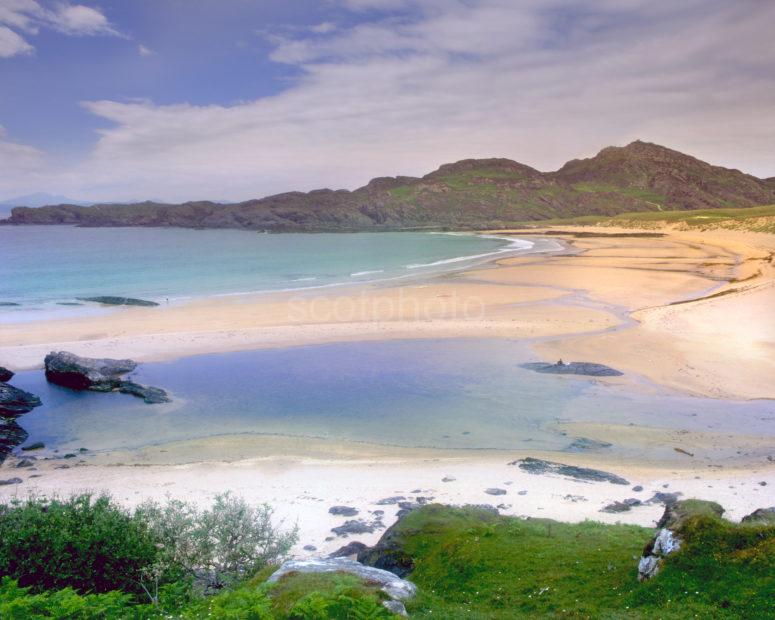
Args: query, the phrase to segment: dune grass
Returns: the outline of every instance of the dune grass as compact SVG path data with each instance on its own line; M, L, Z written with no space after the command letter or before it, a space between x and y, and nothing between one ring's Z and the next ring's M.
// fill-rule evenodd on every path
M650 211L627 213L607 217L603 216L587 216L546 220L537 225L593 225L635 227L656 227L662 225L677 225L699 229L724 228L760 232L775 233L775 205L746 208L712 209L688 211ZM524 223L535 227L536 222Z

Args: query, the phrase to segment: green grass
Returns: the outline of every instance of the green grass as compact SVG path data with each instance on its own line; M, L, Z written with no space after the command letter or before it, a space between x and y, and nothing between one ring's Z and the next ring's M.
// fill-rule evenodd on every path
M568 524L545 519L523 519L499 516L485 510L431 505L410 513L393 531L394 552L411 556L415 565L408 578L418 585L419 595L406 606L412 618L455 620L513 620L539 618L664 619L712 618L722 620L775 618L775 526L733 524L716 516L710 504L689 500L680 504L679 537L684 541L681 550L668 559L657 577L643 584L637 581L637 563L644 547L655 531L633 525L607 525L595 522ZM268 568L242 584L210 598L165 597L161 608L133 603L130 596L120 594L80 595L71 590L36 594L20 589L7 578L0 585L0 617L9 619L64 618L99 618L247 620L359 620L392 618L382 605L385 595L375 587L346 574L291 574L272 585L264 583L273 569Z
M539 519L525 520L488 515L477 510L430 506L408 516L401 526L401 545L415 560L415 568L410 577L420 588L419 597L407 606L413 618L478 618L495 620L521 618L775 618L775 528L740 527L705 514L692 518L686 527L691 544L651 583L639 584L636 575L637 560L654 531L630 525L607 525L591 522L568 524Z
M653 203L653 208L656 212L668 200L665 196L651 190L631 187L623 187L610 184L583 182L572 185L574 190L585 193L594 193L617 194L626 196Z
M586 216L545 220L540 224L553 225L602 225L632 227L664 224L683 225L692 228L709 228L718 227L763 232L775 232L775 204L761 207L698 210L690 211L654 211L625 213L609 217L599 216ZM533 226L536 222L530 222Z

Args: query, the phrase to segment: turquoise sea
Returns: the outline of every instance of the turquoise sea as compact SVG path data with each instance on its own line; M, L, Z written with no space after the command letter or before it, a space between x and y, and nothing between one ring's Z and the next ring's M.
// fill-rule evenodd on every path
M356 282L411 277L470 265L501 254L529 251L537 244L554 243L546 240L530 241L464 234L406 233L307 234L263 234L249 231L134 228L84 228L56 226L0 226L0 321L32 320L91 310L72 305L80 297L118 295L171 303L185 298L336 285Z

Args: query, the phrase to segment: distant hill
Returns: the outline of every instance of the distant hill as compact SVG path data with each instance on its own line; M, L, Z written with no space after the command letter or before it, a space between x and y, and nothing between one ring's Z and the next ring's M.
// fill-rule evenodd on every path
M38 207L55 204L70 204L82 206L89 206L93 204L92 202L75 200L62 195L50 194L40 192L17 197L8 200L0 201L0 207L15 207L19 206L34 207Z
M354 191L322 189L305 193L291 192L233 204L222 204L206 201L166 204L147 202L119 205L102 203L89 208L68 204L31 208L15 208L6 224L74 224L93 227L124 226L227 228L279 231L322 231L461 229L501 227L520 222L588 215L612 215L628 212L752 207L775 203L775 183L733 170L711 165L677 151L638 140L625 147L607 147L591 159L572 160L556 171L546 173L507 159L472 159L444 165L423 177L381 177Z

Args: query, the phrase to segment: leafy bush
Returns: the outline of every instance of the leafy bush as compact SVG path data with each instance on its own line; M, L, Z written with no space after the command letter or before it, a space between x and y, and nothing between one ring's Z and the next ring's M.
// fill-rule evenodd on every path
M159 545L160 554L156 567L157 574L162 576L178 570L206 581L208 586L217 588L232 584L283 558L297 540L297 529L283 533L272 524L273 509L268 505L252 506L241 499L226 493L216 496L212 508L203 510L194 504L178 500L169 500L164 504L149 500L137 508L136 516L147 523Z
M35 591L71 588L79 592L102 593L117 590L131 594L141 594L140 578L143 570L155 562L158 554L155 537L144 522L115 504L105 495L94 497L88 493L64 499L50 499L32 498L0 506L0 574L17 580L22 587L31 587Z
M0 583L0 617L4 620L35 620L47 618L77 618L81 620L134 617L136 609L131 606L131 596L117 592L82 596L69 588L57 591L31 594L28 588L21 588L17 582L5 576Z
M370 585L351 575L338 573L318 574L306 574L300 573L287 575L269 588L268 592L276 618L298 620L325 620L331 618L346 620L369 620L386 619L396 617L381 604L388 597L376 586Z

